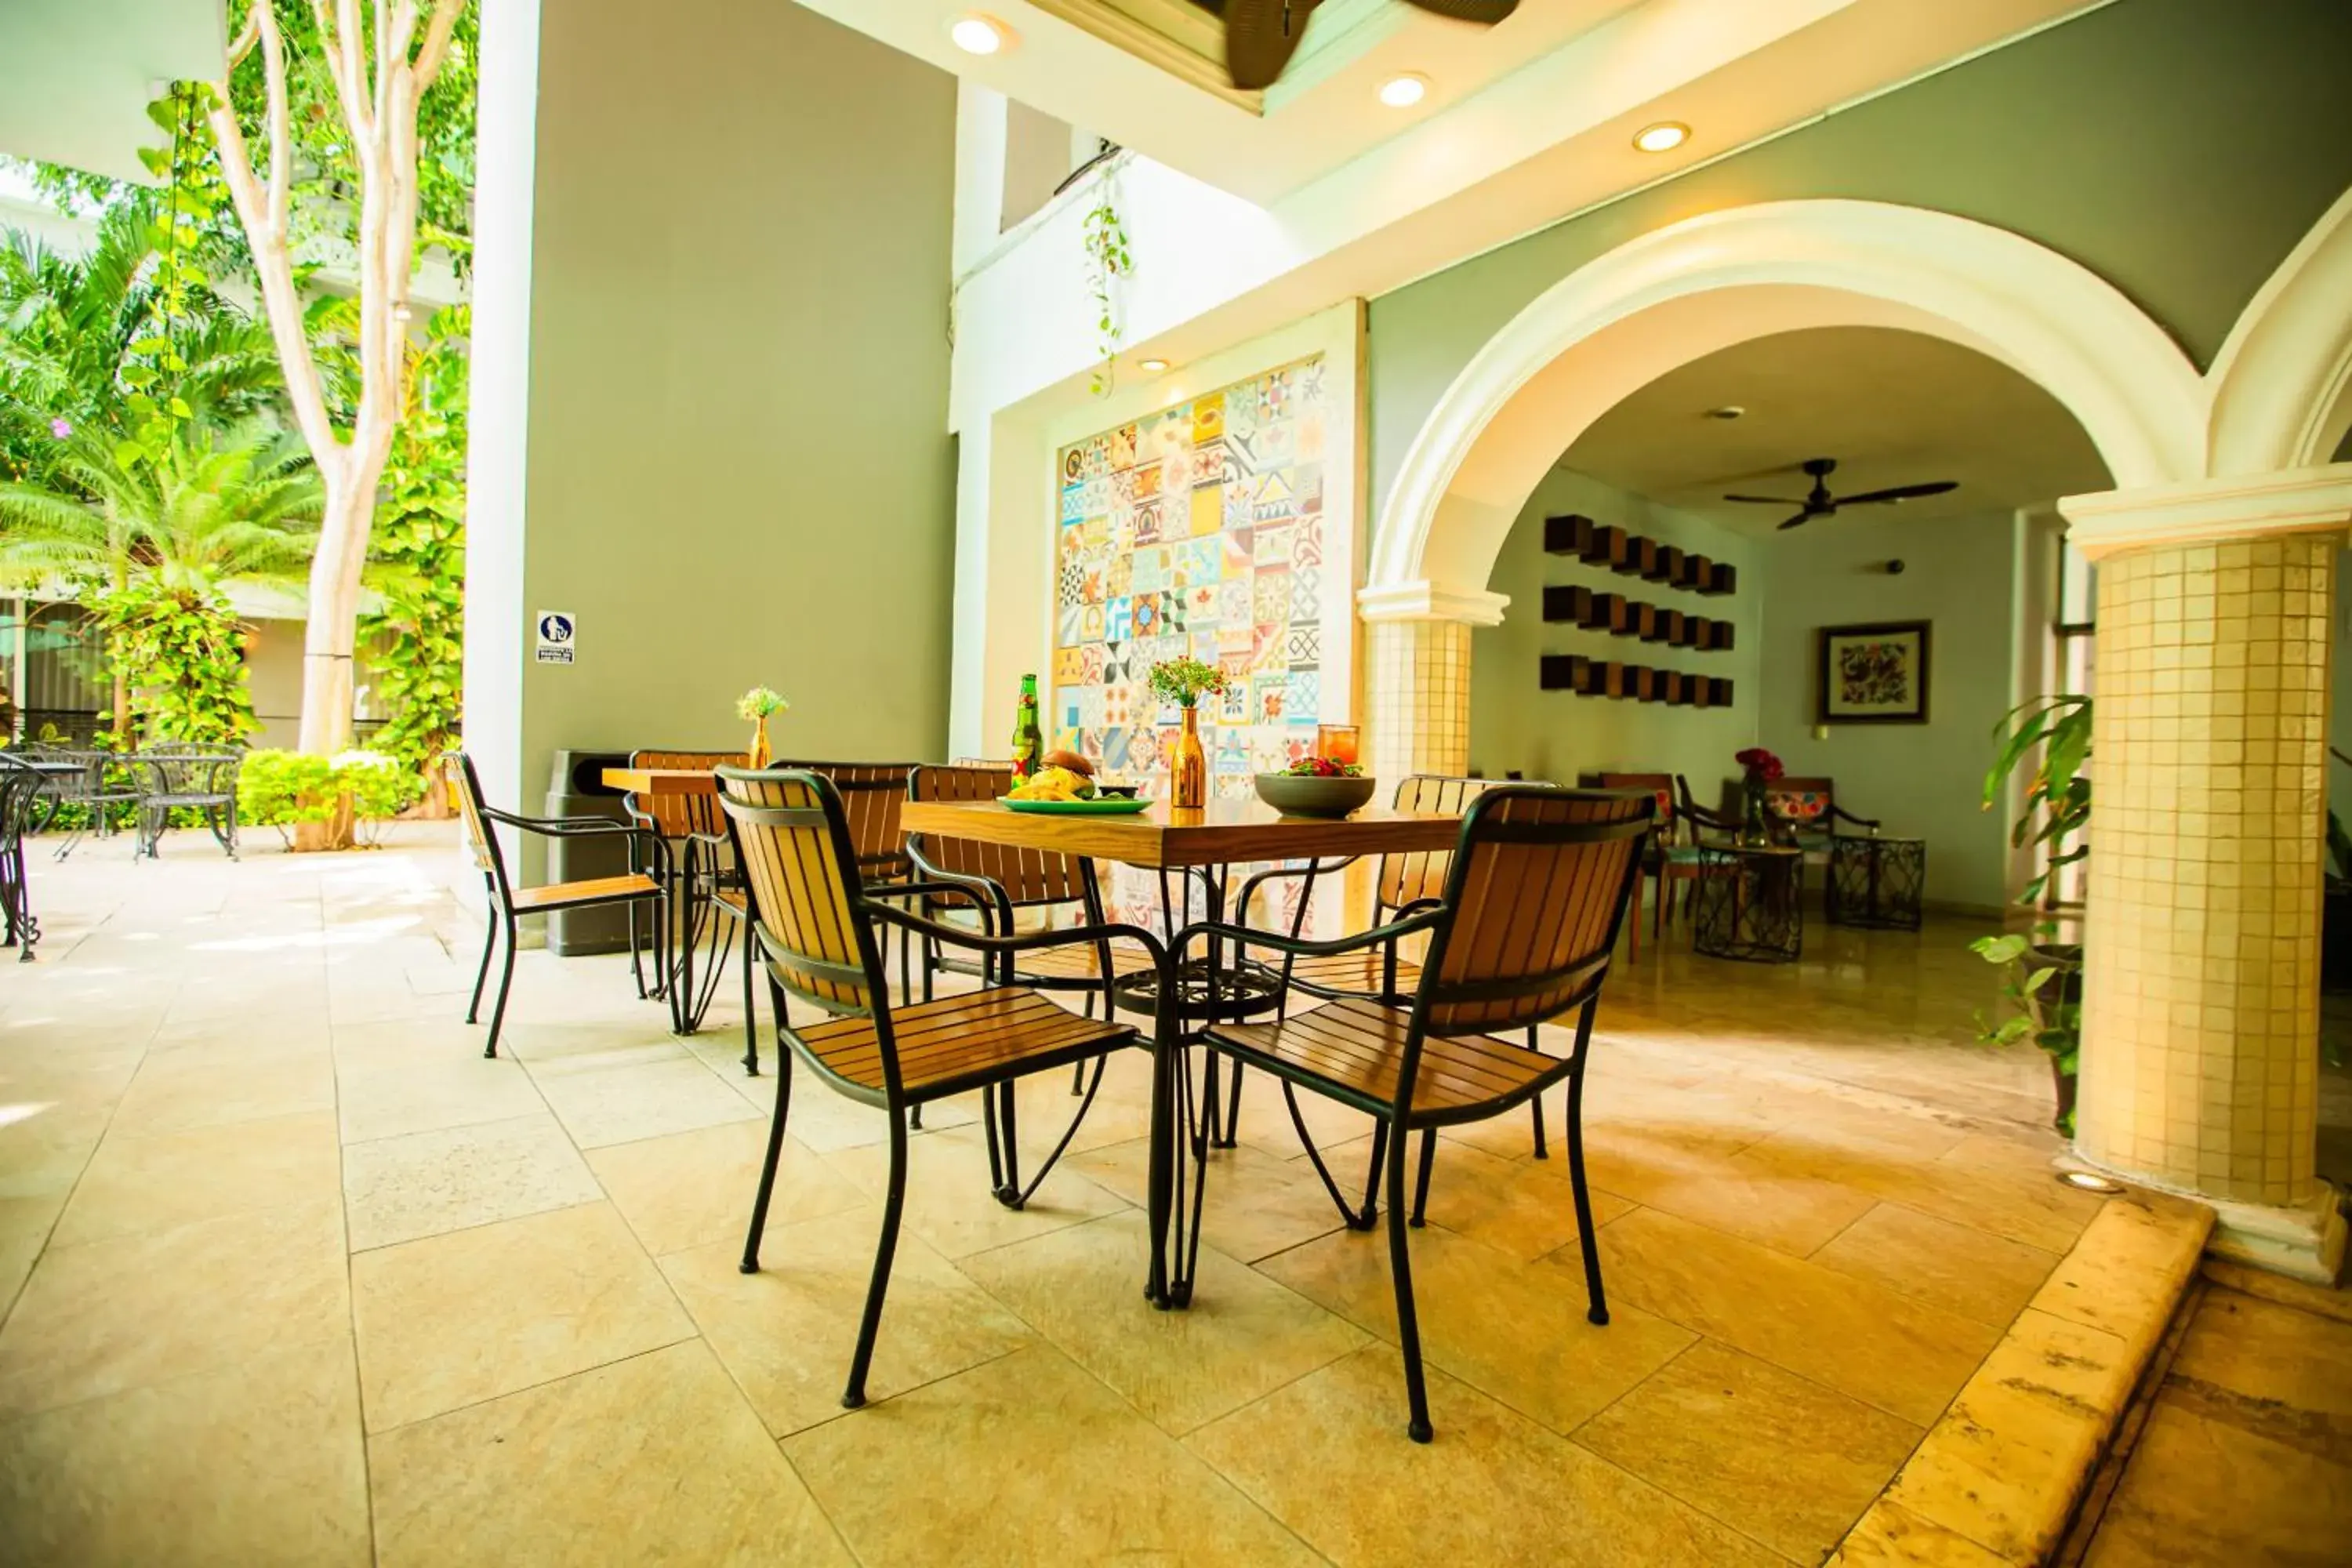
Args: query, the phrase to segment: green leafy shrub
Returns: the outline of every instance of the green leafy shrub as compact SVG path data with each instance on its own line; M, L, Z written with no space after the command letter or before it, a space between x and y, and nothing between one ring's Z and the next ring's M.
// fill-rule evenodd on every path
M247 826L275 826L291 847L293 827L301 824L331 822L348 808L360 829L359 841L373 844L380 835L381 823L412 805L422 792L422 780L397 759L381 752L353 750L327 758L278 750L257 750L247 754L239 773L239 821Z

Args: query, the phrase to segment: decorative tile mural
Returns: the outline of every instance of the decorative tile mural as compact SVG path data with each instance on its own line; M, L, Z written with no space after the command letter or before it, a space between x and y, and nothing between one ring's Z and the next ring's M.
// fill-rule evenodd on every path
M1100 759L1108 773L1144 782L1161 770L1181 722L1177 709L1154 703L1147 680L1153 663L1187 654L1222 666L1229 679L1224 697L1204 702L1200 720L1217 795L1247 796L1254 772L1276 771L1309 753L1323 701L1326 528L1323 488L1328 431L1323 357L1316 354L1062 447L1055 563L1055 638L1048 718L1054 742Z

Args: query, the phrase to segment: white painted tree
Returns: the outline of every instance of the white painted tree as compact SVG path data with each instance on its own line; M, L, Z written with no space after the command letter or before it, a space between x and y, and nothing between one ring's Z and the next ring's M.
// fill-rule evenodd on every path
M347 426L331 410L297 276L292 200L299 132L292 122L287 41L271 0L246 0L246 16L228 53L228 79L215 84L209 116L223 174L247 242L298 427L313 455L325 491L325 514L310 573L299 746L307 753L328 754L348 746L352 731L356 620L378 489L402 414L403 351L418 233L418 106L445 64L467 0L310 0L315 42L341 122L335 132L357 174L355 340L358 395ZM231 89L238 69L256 55L263 79L260 120L265 165L257 171Z

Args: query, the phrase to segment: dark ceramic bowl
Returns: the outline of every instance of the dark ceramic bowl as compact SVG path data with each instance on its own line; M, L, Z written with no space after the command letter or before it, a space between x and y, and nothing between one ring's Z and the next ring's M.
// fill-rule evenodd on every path
M1262 801L1285 815L1321 817L1343 817L1362 806L1373 796L1376 780L1362 776L1324 777L1259 773L1255 776L1256 793Z
M1137 797L1139 786L1131 784L1097 784L1096 792L1097 797L1129 799Z

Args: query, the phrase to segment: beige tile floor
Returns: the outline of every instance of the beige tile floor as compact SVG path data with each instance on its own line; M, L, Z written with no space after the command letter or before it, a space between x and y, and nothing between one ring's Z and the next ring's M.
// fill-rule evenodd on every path
M1802 966L1757 969L1646 950L1613 981L1595 1052L1587 1129L1613 1323L1588 1325L1567 1179L1515 1116L1447 1140L1416 1255L1438 1442L1407 1443L1383 1239L1339 1229L1265 1082L1249 1081L1239 1147L1215 1163L1197 1305L1160 1315L1141 1301L1144 1061L1119 1059L1075 1152L1021 1215L986 1197L984 1149L968 1109L937 1107L914 1145L909 1210L866 1411L837 1406L879 1212L882 1121L802 1080L761 1276L735 1270L773 1079L746 1079L726 992L705 1035L676 1041L617 960L523 955L503 1061L460 1021L479 928L446 836L412 831L385 853L225 862L189 837L143 867L110 844L35 869L48 939L37 964L0 966L0 1528L13 1561L73 1563L1081 1562L1119 1557L1216 1562L1817 1563L1882 1488L2096 1210L2052 1181L2042 1060L1969 1043L1991 987L1959 924L1873 937L1815 929ZM1048 1138L1070 1101L1059 1079L1025 1089L1024 1137ZM1317 1133L1360 1164L1362 1120L1313 1108Z

